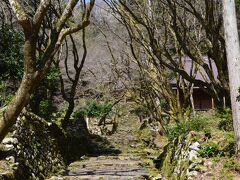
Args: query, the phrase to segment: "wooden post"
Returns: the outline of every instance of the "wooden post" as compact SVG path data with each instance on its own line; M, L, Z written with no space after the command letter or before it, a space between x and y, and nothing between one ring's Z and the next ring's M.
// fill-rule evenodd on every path
M223 100L223 106L225 110L226 107L226 99L224 95Z
M212 102L212 109L216 108L215 107L214 100L215 99L211 98Z
M190 91L190 100L193 111L193 112L194 117L196 113L195 108L193 94L194 88L194 84L192 84Z

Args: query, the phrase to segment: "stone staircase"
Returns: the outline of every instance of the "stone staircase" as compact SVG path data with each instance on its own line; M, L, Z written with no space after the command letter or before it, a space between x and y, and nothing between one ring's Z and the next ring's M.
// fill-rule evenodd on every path
M116 180L143 179L147 172L141 165L141 161L137 158L136 157L132 157L132 158L127 155L120 155L118 156L108 156L90 157L85 160L77 162L72 163L68 168L69 169L65 174L60 177L53 177L51 178L52 180L57 179L67 179L71 180L75 179L90 180L98 180L102 179L107 180Z
M94 155L94 154L82 157L82 160L71 163L68 167L66 171L62 173L58 176L54 176L49 179L54 180L60 180L64 179L69 180L131 180L135 179L139 180L143 179L147 179L148 172L143 166L143 162L141 158L141 153L136 148L137 144L140 144L139 140L136 136L136 132L138 131L140 124L136 118L129 117L122 120L119 124L118 129L116 133L110 136L106 136L107 140L111 142L112 148L108 148L109 152L105 154L106 150L99 150L103 152L97 153L99 155ZM120 153L115 153L117 149Z

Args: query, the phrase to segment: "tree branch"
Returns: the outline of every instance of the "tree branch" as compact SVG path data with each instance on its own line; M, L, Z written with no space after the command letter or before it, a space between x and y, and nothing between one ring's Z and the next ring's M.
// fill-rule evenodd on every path
M33 21L34 27L36 30L37 33L38 31L41 26L41 24L43 20L47 10L51 3L51 0L41 0L40 4L33 18Z
M28 15L26 13L24 9L19 1L20 0L9 0L11 6L13 10L16 15L17 19L19 23L23 28L25 31L28 27L29 29L29 27L31 23L30 24L30 19Z

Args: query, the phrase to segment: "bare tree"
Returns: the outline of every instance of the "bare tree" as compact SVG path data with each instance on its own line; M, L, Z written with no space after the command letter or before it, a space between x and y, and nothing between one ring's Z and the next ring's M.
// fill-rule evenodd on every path
M211 95L220 106L223 104L223 97L228 97L229 91L227 73L225 42L221 30L222 26L221 5L218 1L213 0L209 1L199 1L177 0L172 1L168 0L154 1L149 2L147 1L132 0L127 2L123 1L107 0L107 2L119 19L129 30L129 36L150 55L157 66L157 64L165 67L171 71L179 74L184 81L199 87L204 91ZM191 74L184 69L184 57L188 57L191 59L192 67ZM200 72L203 77L203 80L196 78L196 71ZM213 69L213 65L217 67L218 77Z
M41 0L33 14L30 16L23 4L23 1L17 0L10 0L11 7L15 14L18 22L21 26L23 30L25 39L23 48L24 62L24 74L20 86L17 91L13 99L9 104L4 110L0 119L0 140L2 140L9 131L12 126L15 122L22 110L28 102L32 94L40 82L46 74L52 63L55 55L58 51L60 47L62 42L66 36L76 32L83 29L90 24L89 20L90 14L96 0L92 0L88 3L84 0L71 0L67 1L62 12L61 10L56 18L57 19L52 19L53 23L53 27L49 33L47 47L41 50L42 54L38 57L37 50L37 44L39 39L41 39L40 33L45 21L47 17L48 12L52 10L53 5L51 0ZM83 8L82 12L84 18L75 22L69 22L74 20L73 16L74 10L79 3Z
M85 29L83 27L82 32L82 43L83 51L81 59L80 60L78 48L73 36L69 34L69 38L65 39L65 52L64 62L65 70L67 77L70 82L70 89L69 91L66 87L66 82L64 81L63 74L60 74L61 92L64 100L68 102L68 107L65 116L62 121L62 125L65 129L69 123L69 120L74 110L75 104L75 100L76 90L80 79L80 75L82 71L86 58L87 54ZM69 68L69 60L73 60L73 67L75 72L71 75ZM62 58L61 52L58 59L55 63L56 67L60 69L60 68L59 64ZM70 47L71 48L72 56L73 56L71 59L69 53ZM71 47L68 46L69 42L71 43Z

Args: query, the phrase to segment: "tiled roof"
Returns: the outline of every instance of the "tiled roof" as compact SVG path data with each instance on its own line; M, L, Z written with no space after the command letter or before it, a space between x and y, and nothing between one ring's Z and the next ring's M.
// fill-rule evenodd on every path
M184 57L185 67L184 65L184 69L190 76L191 70L192 65L193 67L192 74L194 73L194 69L197 68L197 65L196 63L192 61L189 57ZM212 69L213 74L215 79L217 79L218 73L216 65L214 61L210 59L210 61L207 56L204 56L203 59L204 59L206 64L208 65L210 69ZM204 77L203 77L204 75L207 79L208 82L209 79L206 73L206 72L202 66L200 66L198 67L199 69L196 75L196 79L198 80L205 81ZM171 80L171 84L176 84L176 79L172 79L174 80ZM193 66L192 64L193 62ZM201 74L200 72L201 70Z

